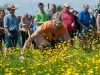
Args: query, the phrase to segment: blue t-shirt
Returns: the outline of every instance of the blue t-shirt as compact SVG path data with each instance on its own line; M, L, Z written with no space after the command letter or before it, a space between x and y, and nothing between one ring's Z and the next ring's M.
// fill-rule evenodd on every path
M91 19L90 14L89 12L85 12L85 10L84 10L80 12L79 12L78 16L78 20L82 22L82 24L87 25L89 25L91 23Z

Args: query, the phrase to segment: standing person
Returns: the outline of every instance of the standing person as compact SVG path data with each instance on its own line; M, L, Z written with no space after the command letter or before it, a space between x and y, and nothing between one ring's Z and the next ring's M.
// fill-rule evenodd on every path
M91 23L96 30L97 28L96 20L98 13L98 9L95 9L95 11L91 19Z
M53 15L56 13L56 6L57 5L53 4L51 5L51 9L48 15L49 15L49 20L51 20Z
M70 38L73 38L73 27L75 26L75 22L74 15L69 11L70 9L70 4L69 3L65 3L62 11L61 12L61 13L64 18L63 22L65 26L68 31ZM73 41L71 41L71 42L73 46Z
M21 20L19 15L16 16L18 25L19 25Z
M25 16L26 15L22 16L19 28L20 32L21 30L22 43L22 48L25 42L28 37L29 24L29 23L26 18Z
M80 28L80 24L79 23L77 13L78 15L78 11L74 10L75 23L76 29L76 34L79 39L80 32L79 34Z
M36 22L36 16L34 18L34 24L37 30L38 27L37 22L36 24L37 20ZM38 12L37 10L36 13Z
M21 55L24 55L24 52L26 48L31 41L36 38L38 45L39 46L43 46L41 47L45 46L49 46L54 47L57 41L57 40L60 36L61 35L65 36L64 37L64 41L65 40L67 44L68 42L68 41L70 38L68 33L62 22L63 20L63 18L61 14L57 12L57 13L54 14L52 18L52 20L48 21L47 21L40 26L40 28L39 28L29 37L25 43L21 52ZM39 36L40 35L42 36Z
M17 8L15 8L15 7L12 3L7 9L10 13L5 16L4 19L4 27L6 32L5 36L6 46L5 53L8 54L12 47L16 47L17 42L18 38L18 25L16 16L14 15L15 11Z
M91 32L95 33L94 34L94 38L97 38L96 35L97 37L97 25L96 21L98 13L98 9L95 9L95 11L91 19L91 23L93 27L95 30ZM98 37L98 40L100 39L100 37ZM99 41L97 42L99 43Z
M2 52L2 40L4 40L4 34L5 36L4 31L4 25L3 20L5 15L5 11L4 10L0 10L0 52Z
M30 15L27 14L29 13L25 13L24 15L27 21L30 22L31 22L31 20L32 16Z
M98 35L100 35L100 9L98 11L97 20L96 18L97 29L97 33L99 33ZM98 43L100 43L99 40L100 42L100 37L98 37Z
M92 20L93 14L93 13L90 13L90 17Z
M100 33L100 9L99 9L96 21L97 25L97 33Z
M69 11L70 11L74 16L75 22L75 24L73 28L73 38L75 36L76 32L76 27L77 25L76 24L77 20L76 15L74 15L74 14L75 10L72 8L71 7Z
M78 15L77 17L78 11L74 10L74 12L75 22L76 30L80 31L80 26L78 22Z
M21 34L19 30L18 32L18 37L17 46L21 46ZM22 18L18 15L16 16L17 20L18 26L19 27L21 19Z
M30 27L29 25L30 29L31 33L32 33L36 30L36 26L34 22L34 18L33 16L30 23Z
M28 17L28 21L31 21L32 19L32 15L29 15Z
M69 12L70 11L74 16L74 8L70 8Z
M29 17L28 13L25 13L24 15L26 19L30 21L28 18Z
M38 6L38 8L41 10L36 13L36 18L37 28L38 28L46 21L48 21L49 17L48 19L48 15L44 10L44 4L43 3L39 3Z
M80 47L85 48L87 48L89 43L88 42L88 40L91 40L89 42L93 42L93 39L88 39L90 37L86 37L85 35L90 36L88 35L90 28L93 30L94 30L93 26L91 24L91 19L89 11L88 13L89 7L89 5L88 4L84 4L83 8L85 9L83 10L80 12L79 11L78 18L80 26L80 36L79 36L82 41L80 43ZM90 49L92 49L91 43L90 45Z
M90 13L88 12L89 8L89 5L88 4L84 4L83 8L85 9L81 11L81 13L80 11L78 15L78 19L80 26L80 30L81 36L80 34L81 39L84 39L83 33L87 33L90 29L90 26L93 30L93 26L91 24L91 20Z

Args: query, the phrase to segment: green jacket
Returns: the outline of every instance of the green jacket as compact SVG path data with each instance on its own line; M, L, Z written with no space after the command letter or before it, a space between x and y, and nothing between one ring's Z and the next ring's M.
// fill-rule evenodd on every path
M96 17L93 15L91 19L91 23L94 28L97 28L96 21Z

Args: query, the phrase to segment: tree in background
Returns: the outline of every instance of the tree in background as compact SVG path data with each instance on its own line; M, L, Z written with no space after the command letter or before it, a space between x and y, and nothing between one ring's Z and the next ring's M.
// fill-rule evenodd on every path
M100 0L97 5L95 7L96 9L100 9Z
M91 7L89 8L93 11L90 12L94 13L95 9L100 9L100 2L99 0L98 4L91 8Z
M58 5L56 8L57 12L61 11L63 8L61 5Z
M0 10L6 10L9 4L5 4L4 6L0 6Z

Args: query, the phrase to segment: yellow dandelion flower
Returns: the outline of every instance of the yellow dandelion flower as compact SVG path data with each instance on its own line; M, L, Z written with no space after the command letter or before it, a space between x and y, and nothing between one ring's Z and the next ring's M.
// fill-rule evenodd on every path
M99 67L97 66L95 67L96 71Z
M0 63L2 63L2 60L0 60Z
M1 67L3 65L1 64L0 64Z
M37 75L37 73L33 73L33 75Z
M9 64L6 64L6 66L9 66Z
M8 74L8 75L12 75L12 72L11 72L9 73Z
M79 75L79 73L74 73L74 75Z
M50 75L50 73L45 74L48 75Z
M93 70L94 69L91 69L87 72L90 74L94 73Z
M9 71L8 67L6 70L5 68L5 72L9 72Z
M22 70L22 73L25 73L26 71L27 70Z

